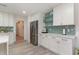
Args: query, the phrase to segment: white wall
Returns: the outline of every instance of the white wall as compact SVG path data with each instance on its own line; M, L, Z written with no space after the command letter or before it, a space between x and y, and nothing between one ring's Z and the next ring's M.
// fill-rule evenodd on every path
M24 40L27 40L28 42L28 21L26 16L24 19Z
M76 3L74 9L74 14L75 18L73 19L75 19L76 29L76 47L79 48L79 3Z

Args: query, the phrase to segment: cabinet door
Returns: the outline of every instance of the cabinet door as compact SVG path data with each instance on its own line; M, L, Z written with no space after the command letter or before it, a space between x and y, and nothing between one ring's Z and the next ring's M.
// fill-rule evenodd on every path
M54 7L53 16L54 14L53 19L54 17L53 21L53 25L73 25L74 23L74 5L72 4L62 4L60 5L55 8Z
M56 42L55 43L57 48L55 50L56 53L60 54L60 49L61 51L60 45L61 41L61 37L57 37L56 40Z
M57 26L58 25L62 25L62 10L61 6L57 6L57 7L53 9L53 25Z
M9 13L9 26L14 26L14 22L13 15L10 15Z
M8 26L9 22L8 24L8 14L4 13L3 14L3 26Z
M15 37L15 33L13 32L9 32L9 44L13 44L16 40Z
M0 26L2 26L3 22L3 17L1 11L0 13Z
M47 40L47 48L52 51L56 53L57 54L59 54L60 49L59 46L61 38L60 40L60 38L52 37L49 36Z
M60 47L60 54L67 55L72 55L72 39L68 39L64 38L66 39L61 40Z
M47 48L48 48L48 40L47 35L43 35L42 38L41 45Z
M61 7L63 7L62 13L63 11L62 20L63 25L74 25L74 5L72 4L65 4Z

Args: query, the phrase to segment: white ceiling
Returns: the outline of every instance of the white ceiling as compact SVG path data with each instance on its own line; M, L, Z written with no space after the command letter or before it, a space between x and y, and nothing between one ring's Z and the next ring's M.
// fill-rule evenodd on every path
M11 13L18 15L25 16L34 14L40 12L45 12L53 8L57 5L59 4L57 3L6 3L1 5L0 3L0 11ZM21 12L24 10L26 11L26 14L25 15ZM3 6L2 7L2 5L3 5ZM6 6L5 7L5 5L6 5Z

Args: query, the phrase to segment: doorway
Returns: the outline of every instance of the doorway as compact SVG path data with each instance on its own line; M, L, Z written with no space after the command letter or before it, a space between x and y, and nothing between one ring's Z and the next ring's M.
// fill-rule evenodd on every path
M32 23L31 21L30 28L30 43L35 46L39 45L38 44L38 21L33 21Z
M23 20L19 20L16 24L16 43L19 43L24 42L24 21Z

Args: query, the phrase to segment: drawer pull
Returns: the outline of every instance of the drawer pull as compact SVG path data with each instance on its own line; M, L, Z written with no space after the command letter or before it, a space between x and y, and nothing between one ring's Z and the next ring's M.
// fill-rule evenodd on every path
M67 39L62 39L63 41L67 41Z

